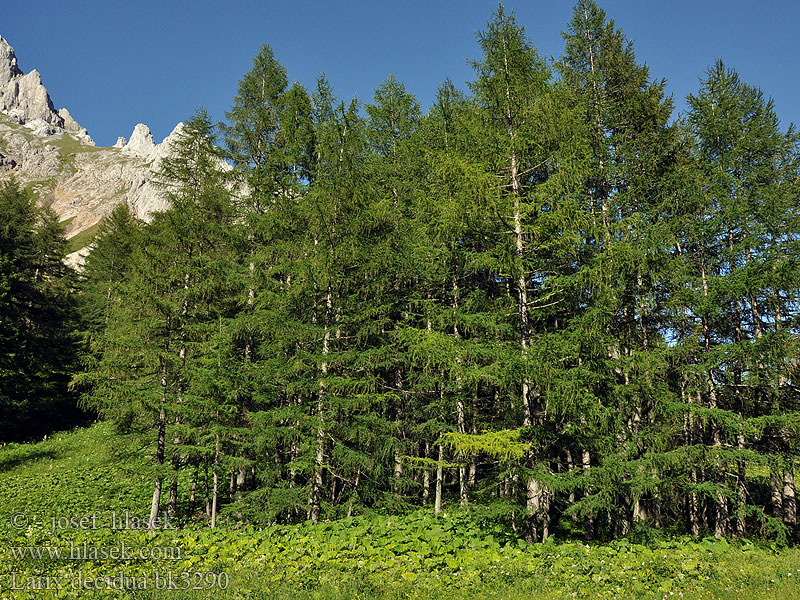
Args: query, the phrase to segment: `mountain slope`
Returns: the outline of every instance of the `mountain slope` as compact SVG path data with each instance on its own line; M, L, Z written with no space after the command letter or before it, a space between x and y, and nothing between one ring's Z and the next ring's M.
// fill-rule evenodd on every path
M73 119L66 108L56 111L37 71L33 70L26 74L19 69L13 47L0 35L0 180L14 177L23 185L33 190L39 202L52 207L65 224L67 237L90 242L91 236L85 235L119 204L125 202L137 217L148 220L151 213L166 208L166 203L153 179L160 160L169 154L173 141L180 131L182 123L160 144L156 145L148 127L143 124L136 125L129 142L122 138L112 147L97 147L86 130ZM82 262L81 254L76 252L68 258L74 265Z

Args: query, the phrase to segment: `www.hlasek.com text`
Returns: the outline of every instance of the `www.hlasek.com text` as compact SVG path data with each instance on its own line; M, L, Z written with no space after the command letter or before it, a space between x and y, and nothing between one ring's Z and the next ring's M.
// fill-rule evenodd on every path
M180 546L131 546L123 540L112 546L97 546L84 541L76 545L72 540L67 548L56 546L15 546L10 548L11 556L18 561L29 559L34 560L46 560L97 561L116 560L124 561L135 560L157 560L176 561L182 559Z

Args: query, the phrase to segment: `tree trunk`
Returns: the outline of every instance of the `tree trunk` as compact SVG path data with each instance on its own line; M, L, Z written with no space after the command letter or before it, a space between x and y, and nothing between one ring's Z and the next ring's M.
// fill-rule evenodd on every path
M194 514L195 507L198 477L199 465L196 464L191 487L190 492L190 497L189 514L190 516Z
M728 523L729 517L728 500L722 490L718 490L715 503L715 537L720 538L725 537L728 532ZM725 463L718 458L715 462L716 477L715 478L718 486L724 486L726 477L726 468ZM714 427L715 431L715 447L719 447L717 427Z
M747 498L746 475L746 462L743 458L738 460L737 469L737 480L736 484L737 496L737 505L735 529L737 537L744 537L746 534L746 512ZM737 434L737 446L739 450L743 450L745 446L745 438L741 431Z
M442 504L443 468L444 454L443 446L440 444L438 448L438 461L436 473L435 498L434 509L434 513L437 514L441 513Z
M310 501L310 518L314 524L319 523L320 513L320 499L323 482L324 452L324 423L323 416L325 396L325 386L324 379L328 371L328 364L327 360L330 350L330 325L332 313L332 290L329 283L326 295L326 305L322 353L323 357L320 368L323 379L319 383L317 410L317 442L315 460L315 468Z
M177 513L178 490L178 476L181 466L181 461L176 451L172 458L172 467L173 471L170 483L170 491L168 503L168 515L173 516ZM176 446L179 442L179 440L177 437L173 439Z
M167 382L167 368L166 363L162 363L161 384L162 390L161 405L159 411L156 457L156 461L158 472L155 479L149 521L149 527L154 528L159 509L162 489L163 477L161 472L165 459L166 429L166 415L165 411ZM165 344L165 350L168 349L168 340Z
M219 449L219 436L217 436L216 443L213 467L213 489L212 494L211 517L211 529L215 528L217 518L218 496L218 471Z
M358 492L358 488L360 480L360 468L359 468L356 475L353 486L353 491L350 500L348 504L347 517L351 517L352 515L354 503L357 497Z
M467 504L467 469L464 463L465 457L463 452L459 451L457 458L459 462L458 472L459 476L459 496L460 504L463 506ZM457 424L459 433L464 434L466 429L465 426L465 420L463 400L459 394L457 401Z
M477 455L473 451L470 455L470 460L467 487L468 489L472 489L476 486L477 466ZM478 410L476 396L478 394L473 393L471 400L471 425L472 423L471 430L472 435L477 435L476 416Z
M715 500L715 537L720 538L727 535L729 511L728 510L727 499L720 488L726 483L726 465L719 455L722 444L719 426L712 420L710 425L713 445L716 456L714 462L715 474L713 478L718 488ZM716 386L710 367L705 373L707 386L709 408L713 409L718 408ZM711 336L709 323L705 314L702 318L702 324L705 352L708 356L711 351ZM700 262L700 267L703 297L709 297L709 288L706 270L705 256L703 255ZM737 336L740 336L740 331L737 327ZM701 400L698 396L698 404L701 404Z
M525 241L522 226L522 210L521 206L522 184L519 169L519 158L516 151L517 126L512 111L513 102L510 85L511 77L507 40L503 38L503 65L505 80L505 118L508 135L509 149L509 165L513 211L514 240L516 257L516 269L517 307L520 321L519 326L520 345L523 361L527 359L529 344L528 280L525 267ZM545 519L547 512L545 508L547 490L531 476L526 484L527 495L526 506L528 514L526 519L528 531L525 536L531 539L538 538L539 523L544 533L547 531L547 525L538 521ZM532 426L532 409L530 405L530 382L526 371L521 380L522 427ZM536 460L531 450L525 461L529 469L535 468Z
M797 515L796 494L793 465L789 464L788 468L785 470L784 477L783 502L783 521L793 532L797 525Z
M638 524L642 524L646 523L647 519L647 513L642 503L639 498L636 498L633 503L633 507L632 512L633 523Z
M456 419L458 431L461 435L466 433L466 423L465 410L462 393L461 377L456 374L456 385L457 389L456 406ZM458 469L459 483L459 501L462 506L466 505L468 500L467 489L467 469L464 463L465 457L463 451L458 451L457 458L459 465ZM460 292L456 278L452 278L452 289L453 295L452 306L455 312L459 307L459 294ZM453 326L453 334L456 339L460 339L460 333L456 323ZM462 362L461 359L459 356L456 361L459 366Z
M208 461L208 457L206 455L204 458L204 469L205 507L205 515L207 523L211 517L211 491L209 483Z
M594 519L591 514L587 514L585 518L585 534L588 539L593 539L595 535L595 526ZM588 476L591 465L591 455L588 449L582 449L582 468L584 476ZM591 489L587 488L583 494L587 495L591 493Z
M697 537L700 531L700 512L699 499L696 492L691 492L687 498L689 518L689 529L691 535ZM690 475L690 481L693 486L697 485L698 479L697 470L693 469Z
M170 487L170 492L168 502L168 508L167 508L169 516L174 516L177 511L178 489L178 479L177 474L173 474L171 478Z
M246 487L247 465L240 465L237 472L235 488L236 488L236 493L235 500L238 501L242 499L242 493Z
M401 369L399 367L395 369L395 385L398 395L398 404L396 412L396 423L398 435L402 437L403 401L403 382ZM394 451L394 484L396 496L400 499L402 495L400 486L403 473L402 453L398 444Z
M784 507L783 506L783 479L780 468L778 468L777 461L773 461L770 465L770 478L771 500L773 517L780 520L783 520Z
M430 470L427 465L426 465L423 471L423 482L422 501L423 505L427 504L429 499L430 491ZM430 456L430 443L427 441L425 441L424 450L424 456L427 460Z
M163 478L159 470L155 479L149 521L149 527L154 529L158 515L162 488ZM166 426L164 409L162 408L160 412L158 430L158 435L156 459L157 468L160 470L164 463L166 432L165 430Z
M568 448L565 452L565 456L567 472L571 477L574 476L575 467L571 452ZM574 488L571 488L568 497L568 503L571 507L575 502L576 498ZM574 521L577 519L573 513L572 520Z

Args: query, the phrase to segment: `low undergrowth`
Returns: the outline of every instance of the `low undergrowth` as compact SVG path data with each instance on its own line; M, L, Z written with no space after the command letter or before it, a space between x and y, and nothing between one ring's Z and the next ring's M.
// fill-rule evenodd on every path
M786 599L800 597L800 549L775 547L744 540L731 541L682 537L642 544L619 540L603 544L551 539L547 543L528 545L503 526L460 509L435 515L428 508L403 516L354 517L322 524L274 525L258 528L231 523L212 530L199 524L186 525L165 521L156 532L139 529L146 516L135 511L147 506L150 482L143 475L144 463L112 453L105 442L110 432L107 425L96 425L35 444L13 444L0 448L0 598L258 598L313 599L358 598L415 599L454 598L659 598Z

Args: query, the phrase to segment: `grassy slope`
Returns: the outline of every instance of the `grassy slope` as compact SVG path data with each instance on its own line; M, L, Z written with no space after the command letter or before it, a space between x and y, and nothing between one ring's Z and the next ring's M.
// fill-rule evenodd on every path
M299 600L305 598L473 598L477 599L612 598L711 598L753 600L767 597L782 600L800 597L800 550L790 549L778 552L745 543L683 540L665 541L646 547L622 541L589 547L576 541L528 546L511 539L501 528L479 523L459 512L434 517L428 510L401 517L356 518L328 524L209 530L199 526L153 533L130 529L111 529L110 511L140 513L148 507L151 490L146 459L122 452L108 424L57 435L37 444L0 446L0 598L100 597L153 598L271 598ZM169 553L168 560L145 557L88 560L14 557L12 547L81 548L83 544L96 549L142 548L149 553ZM31 576L64 576L63 591L10 590L12 572L18 584ZM108 588L119 573L131 578L126 587L149 587L123 595L114 589L98 592L72 589L73 583L101 579ZM100 509L95 529L70 526L51 534L52 518L90 515ZM176 588L185 582L209 589L164 591L155 589L157 574L173 573ZM18 528L11 526L15 514L24 514L30 524ZM230 578L226 591L219 590L219 574Z
M8 444L0 449L0 523L7 522L11 515L19 511L30 511L44 516L85 514L101 507L108 510L123 510L143 506L152 491L150 481L145 475L146 465L143 461L112 455L111 429L108 424L98 424L91 428L56 434L51 438L36 444Z
M80 232L67 240L67 253L71 253L80 250L93 242L101 223L99 222Z
M79 154L97 152L106 148L84 144L71 135L66 133L54 136L42 137L35 134L25 126L14 123L0 113L0 123L11 131L24 137L33 147L44 148L51 145L57 149L61 173L74 171L74 155ZM57 174L49 178L37 180L30 180L25 183L24 188L32 192L35 198L45 200L52 193L62 175ZM89 244L94 236L96 228L91 230L91 235L78 234L68 241L69 252L77 251ZM0 153L5 150L7 143L0 131ZM72 218L62 222L66 226ZM75 240L78 236L83 235L82 239ZM76 245L80 242L84 245Z

